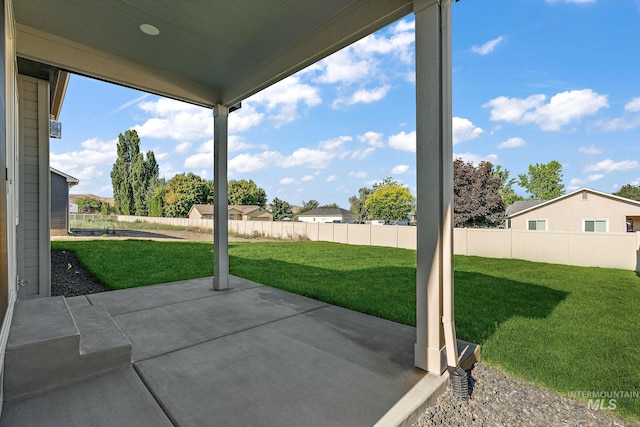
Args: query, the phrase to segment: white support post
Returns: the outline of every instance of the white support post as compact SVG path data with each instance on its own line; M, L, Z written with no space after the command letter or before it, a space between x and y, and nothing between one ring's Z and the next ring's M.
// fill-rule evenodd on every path
M214 109L214 267L213 290L224 290L229 288L229 268L228 245L228 219L227 221L228 210L227 165L228 159L228 125L229 107L222 105L217 105Z
M446 369L447 363L445 350L445 329L453 324L453 236L452 217L453 195L453 171L451 89L451 0L414 0L415 26L416 76L416 157L417 179L417 235L416 326L415 365L439 376ZM452 340L455 346L455 330ZM449 312L450 318L443 317Z

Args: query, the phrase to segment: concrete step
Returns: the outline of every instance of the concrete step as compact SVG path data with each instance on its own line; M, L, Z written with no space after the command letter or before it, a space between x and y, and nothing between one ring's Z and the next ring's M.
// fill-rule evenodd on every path
M10 400L52 389L117 368L131 364L131 344L103 307L84 304L72 304L71 310L63 296L22 301L16 303L5 356L4 383L4 399Z

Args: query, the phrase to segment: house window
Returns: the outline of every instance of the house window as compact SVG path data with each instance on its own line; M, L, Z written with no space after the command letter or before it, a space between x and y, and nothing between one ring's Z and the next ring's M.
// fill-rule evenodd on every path
M547 221L545 220L528 220L528 225L527 229L529 230L540 231L546 231L547 229Z
M583 232L608 232L608 220L600 219L590 219L588 220L583 220Z

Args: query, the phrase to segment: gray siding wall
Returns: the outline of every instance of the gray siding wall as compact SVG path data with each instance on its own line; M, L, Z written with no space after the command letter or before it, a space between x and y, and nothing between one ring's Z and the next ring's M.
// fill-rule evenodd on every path
M49 171L48 152L49 148L48 137L48 102L45 97L48 93L48 83L20 75L19 79L20 95L20 159L21 165L20 176L21 180L20 195L20 216L18 228L18 273L21 279L28 281L21 291L25 297L50 296L50 275L49 208Z
M51 195L51 230L57 229L68 230L68 193L69 189L67 179L53 172L50 173Z

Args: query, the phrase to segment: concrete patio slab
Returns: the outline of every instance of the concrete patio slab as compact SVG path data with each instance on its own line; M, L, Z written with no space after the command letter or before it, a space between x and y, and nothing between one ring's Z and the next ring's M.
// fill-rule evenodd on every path
M90 426L111 427L133 426L140 427L173 426L132 367L112 371L108 374L28 398L4 403L0 427L28 426L33 427L47 426L86 427Z
M340 317L345 321L322 322L302 314L135 364L145 382L177 425L209 425L213 419L216 425L309 426L371 426L425 375L410 364L397 363L411 356L412 338L407 339L402 348L392 348L399 342L395 338L388 344L376 348L365 343L367 335L374 336L380 333L376 328L377 322L347 335L349 315ZM315 335L316 339L298 339L290 332L296 323L300 331L307 331L306 337ZM311 345L315 342L326 341L331 345ZM397 355L397 361L391 360L390 355ZM337 314L333 309L327 316Z
M321 302L264 286L260 286L235 292L219 291L210 291L205 298L175 303L113 316L115 322L130 340L133 345L133 360L138 361L203 342L270 322L318 308L327 305ZM180 288L176 287L174 292L179 292Z
M134 288L112 292L105 292L86 296L92 305L102 305L112 316L180 302L193 300L214 295L212 278L208 277L157 285ZM230 282L231 289L224 292L232 292L262 285L239 278L234 277Z
M210 278L91 295L72 299L69 305L75 310L104 307L133 346L133 367L118 369L97 377L33 396L5 403L0 426L67 426L154 425L225 426L248 425L273 426L291 425L302 426L371 426L380 420L397 424L423 405L429 393L439 394L447 378L428 376L412 364L416 329L233 277L231 291L213 291Z

